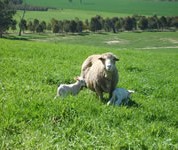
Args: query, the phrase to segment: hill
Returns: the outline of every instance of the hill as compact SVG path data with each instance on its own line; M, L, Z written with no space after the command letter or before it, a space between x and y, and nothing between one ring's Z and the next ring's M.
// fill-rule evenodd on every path
M129 14L134 15L132 14L143 15L153 15L157 14L158 15L173 16L177 15L178 2L161 1L149 0L131 0L133 1L127 0L109 0L105 1L101 0L82 0L82 2L81 4L79 0L72 0L72 2L70 2L67 0L49 0L51 1L45 0L41 0L35 1L37 0L26 1L31 5L44 6L51 7L61 9L72 9L87 10L102 11L107 12L111 12L123 14Z

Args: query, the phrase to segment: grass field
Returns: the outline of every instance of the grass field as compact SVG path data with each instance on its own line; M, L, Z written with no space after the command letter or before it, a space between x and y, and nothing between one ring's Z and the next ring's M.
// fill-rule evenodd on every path
M13 40L13 38L22 39L33 41L51 42L54 43L64 43L74 45L82 45L89 46L102 47L100 48L106 47L109 49L131 49L138 50L140 49L145 50L149 49L158 51L161 48L166 50L171 51L175 49L178 49L178 36L177 32L143 32L139 33L129 32L121 32L116 34L104 32L102 33L89 33L85 32L83 33L78 35L74 34L53 34L49 33L39 34L32 34L30 33L24 34L20 37L16 36L16 35L11 37Z
M42 0L37 0L39 1L34 0L28 1L29 0L25 1L30 4L35 5L51 7L66 9L72 9L96 11L108 12L112 12L122 14L127 14L134 15L132 14L145 15L153 15L157 14L159 16L163 15L170 16L177 16L178 12L177 10L178 6L178 2L172 2L166 1L168 2L164 2L157 0L110 0L104 0L106 1L100 0L83 0L83 2L81 5L79 0L73 0L72 4L68 2L68 0Z
M105 18L108 17L113 17L118 16L122 17L124 16L128 16L131 14L121 14L110 12L93 11L87 10L89 11L79 10L73 10L69 9L57 10L50 9L47 11L26 11L25 15L25 19L28 21L33 21L34 19L38 19L42 21L43 20L47 22L50 22L52 18L54 18L60 20L67 20L65 19L71 20L77 18L84 21L87 19L89 19L89 20L93 17L97 15L99 15ZM23 11L17 11L16 16L15 14L15 19L19 22L21 17L23 13Z
M0 101L0 149L105 149L165 149L178 149L178 108L177 110L178 102L178 66L178 53L175 48L170 54L169 49L156 51L149 50L145 51L141 50L134 51L129 48L124 50L119 50L94 46L48 42L40 42L0 39ZM123 106L119 107L107 106L98 100L94 93L86 89L82 90L78 95L74 97L70 96L64 100L59 99L55 100L53 99L56 93L57 86L61 83L69 83L74 82L73 77L79 75L81 64L87 56L96 53L101 53L111 51L119 57L120 61L117 65L120 76L120 81L117 87L123 87L137 91L132 97L133 101L129 107Z

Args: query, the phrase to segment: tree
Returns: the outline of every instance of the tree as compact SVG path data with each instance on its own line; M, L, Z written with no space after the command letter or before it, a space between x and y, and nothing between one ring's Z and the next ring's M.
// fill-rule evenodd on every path
M52 29L53 33L59 33L59 28L58 24L54 24L53 28Z
M90 26L90 30L95 32L102 29L102 24L103 20L102 17L98 16L94 17L91 18Z
M42 33L44 31L44 27L42 23L40 23L36 28L36 32L38 33Z
M69 20L65 20L63 24L64 31L66 32L70 32L70 21Z
M17 22L16 20L13 20L11 26L11 28L14 32L16 30L16 26Z
M104 21L104 29L106 32L110 32L112 28L112 22L110 18L106 18Z
M162 30L167 27L167 20L165 16L161 16L163 17L160 17L159 22L160 20L160 26L162 29Z
M130 17L126 17L124 22L124 26L125 30L131 31L134 27L134 22L132 18Z
M32 21L29 21L27 25L27 29L30 31L34 32L35 31Z
M22 32L23 30L23 34L26 29L27 31L27 23L25 19L22 19L19 24L19 27ZM20 33L20 35L21 35L21 34Z
M115 29L118 31L122 29L123 28L124 20L123 18L118 18L118 21L115 22Z
M77 21L76 32L81 33L83 30L83 22L81 21Z
M144 16L142 17L141 17L139 21L138 26L141 30L144 30L148 28L148 19Z
M156 16L149 17L148 20L148 28L151 29L159 29L159 25L157 16L155 15Z
M8 30L10 26L14 23L13 16L16 12L10 7L9 0L1 0L0 3L0 37L3 37L1 36L5 33L4 32Z
M22 4L24 2L21 0L11 0L9 1L16 5L18 4Z
M36 30L39 25L39 20L38 19L34 19L33 24L34 31L36 31Z
M48 23L47 27L47 31L48 29L49 31L53 28L52 27L51 23Z
M46 30L47 28L46 22L44 21L43 20L40 24L43 26L43 30Z
M173 17L172 22L173 27L178 28L178 17Z
M26 10L26 2L24 5L23 12L20 22L22 22L22 19L23 21L25 16ZM19 35L20 36L21 36L21 32L22 30L20 26Z

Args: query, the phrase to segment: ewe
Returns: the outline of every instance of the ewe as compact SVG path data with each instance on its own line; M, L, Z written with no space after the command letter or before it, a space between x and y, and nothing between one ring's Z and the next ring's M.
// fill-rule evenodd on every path
M81 72L81 76L85 79L86 85L89 89L97 93L97 94L102 101L103 99L103 92L109 93L109 98L111 98L113 90L115 89L118 82L118 71L115 65L115 62L119 60L116 56L111 53L103 53L105 54L97 55L92 55L90 56L83 62Z
M81 88L85 86L85 82L83 78L81 77L77 77L76 79L77 81L75 83L71 84L62 84L58 87L57 92L57 94L55 98L57 98L59 96L64 97L62 98L66 97L66 96L71 94L72 95L77 95L81 89Z
M110 104L114 105L118 105L118 106L122 104L124 101L125 103L126 104L127 104L129 99L130 99L130 95L135 92L131 90L127 90L123 88L117 88L113 91L111 99L108 101L107 105L111 105Z

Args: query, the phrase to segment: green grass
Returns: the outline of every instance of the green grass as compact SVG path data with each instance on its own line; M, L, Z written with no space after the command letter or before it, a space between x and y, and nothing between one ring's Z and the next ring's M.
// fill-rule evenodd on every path
M150 51L119 50L101 47L43 42L21 41L0 39L0 71L0 145L0 149L141 149L178 149L178 120L178 99L177 95L178 91L178 53L175 49L171 54L168 50ZM119 57L120 61L117 65L119 70L120 80L118 87L123 87L137 91L133 94L132 99L136 104L129 107L122 106L118 107L107 106L98 100L94 93L86 89L82 90L78 95L74 97L70 96L64 100L59 99L55 100L53 99L56 93L57 85L61 83L72 83L74 77L80 74L80 68L82 63L87 56L96 53L101 53L111 51Z
M54 18L60 20L67 20L65 19L71 20L77 18L84 21L87 19L89 19L89 20L93 17L97 15L99 15L105 18L108 17L112 18L110 17L120 16L120 17L124 16L128 16L130 14L121 14L109 12L93 11L87 10L89 11L79 10L64 9L62 10L54 10L50 9L47 11L26 11L25 15L25 19L29 21L33 21L34 19L38 19L42 21L43 20L47 22L50 22L52 18ZM19 21L23 13L23 11L17 11L16 16L15 14L15 19Z
M116 34L104 32L102 33L83 33L79 35L73 34L53 34L49 33L39 34L24 34L20 37L19 37L15 35L15 38L20 39L18 38L23 38L27 40L39 41L48 42L59 43L63 43L75 45L81 45L101 47L106 47L109 49L132 49L136 50L140 49L144 50L149 49L153 50L162 49L169 49L169 51L177 51L178 47L178 36L177 32L144 32L140 33L128 32L120 32ZM108 43L111 42L114 41L117 43ZM11 37L14 38L14 36Z
M100 0L83 0L83 4L80 4L79 1L73 0L73 3L69 3L68 0L42 0L35 1L37 0L31 0L26 2L33 5L44 6L52 7L68 9L89 10L109 12L112 12L122 14L129 14L134 15L132 14L145 15L155 15L153 14L162 15L172 15L177 15L178 2L165 2L153 0L116 0L104 0L106 1Z

